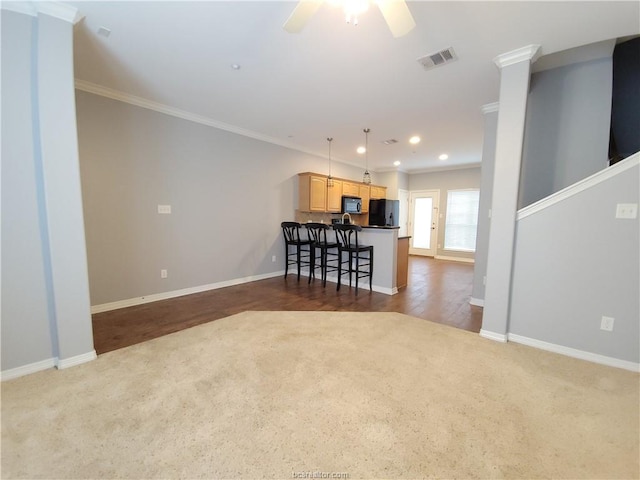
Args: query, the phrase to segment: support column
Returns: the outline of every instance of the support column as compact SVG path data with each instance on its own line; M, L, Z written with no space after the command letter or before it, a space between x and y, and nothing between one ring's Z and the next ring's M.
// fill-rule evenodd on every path
M77 9L60 4L44 2L37 14L37 49L36 60L37 108L38 120L36 141L41 164L47 231L46 241L48 248L50 268L51 302L53 308L52 329L54 348L58 368L75 365L95 358L90 308L88 274L80 178L75 102L73 56L73 26L77 19Z
M507 341L515 226L520 172L521 167L526 111L531 65L537 58L540 45L532 45L498 56L494 61L501 71L499 103L500 107L497 126L495 164L493 180L492 210L487 263L487 276L482 327L480 335L494 340Z
M497 122L499 104L495 102L483 106L481 110L484 116L484 126L483 147L481 163L481 176L477 234L472 294L470 301L471 305L484 306L485 290L490 224L490 215L493 190L493 181L495 161Z

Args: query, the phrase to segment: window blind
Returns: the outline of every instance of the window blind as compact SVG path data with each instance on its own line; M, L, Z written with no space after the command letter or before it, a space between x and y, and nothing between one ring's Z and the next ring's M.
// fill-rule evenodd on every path
M471 252L475 252L479 203L479 190L453 190L447 192L447 204L444 246L445 250L453 250Z

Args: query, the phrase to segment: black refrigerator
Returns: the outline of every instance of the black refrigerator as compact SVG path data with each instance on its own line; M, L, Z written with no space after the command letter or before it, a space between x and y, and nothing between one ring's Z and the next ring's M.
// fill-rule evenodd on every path
M369 202L369 226L399 226L399 200L376 199Z

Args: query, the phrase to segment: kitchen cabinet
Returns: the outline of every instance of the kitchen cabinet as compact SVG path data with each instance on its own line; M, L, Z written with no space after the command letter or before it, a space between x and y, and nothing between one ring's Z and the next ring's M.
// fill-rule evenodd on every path
M332 187L327 186L327 211L333 213L341 213L341 200L343 193L343 181L334 179Z
M360 192L359 184L345 181L343 183L343 191L342 195L358 197Z
M359 187L359 191L358 195L362 200L362 213L365 214L369 212L370 187L371 186L362 183Z
M326 175L308 172L298 174L299 188L299 197L298 210L302 212L329 213L340 213L342 208L342 195L362 198L362 213L366 215L369 211L369 199L382 199L386 198L386 187L370 185L359 182L351 181L344 179L333 179L334 186L328 188Z
M386 197L386 187L375 186L371 185L370 188L370 199L385 199Z
M303 212L325 212L327 207L327 177L307 173L299 174L299 202L298 209Z

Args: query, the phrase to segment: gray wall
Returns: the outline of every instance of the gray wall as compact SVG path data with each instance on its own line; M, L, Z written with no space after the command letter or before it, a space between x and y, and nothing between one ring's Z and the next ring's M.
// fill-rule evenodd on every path
M426 190L440 190L439 205L438 234L438 246L436 255L474 259L474 252L462 252L446 250L443 248L444 242L447 200L447 191L459 189L479 189L481 176L480 167L467 168L451 170L437 171L427 173L413 174L409 176L409 191Z
M379 172L375 174L375 179L374 183L387 187L387 192L386 199L398 200L398 189L408 190L409 180L409 174L398 171L390 171L388 172Z
M72 23L43 14L35 17L2 10L2 336L2 372L22 367L33 370L41 368L29 364L69 366L95 357L90 312L78 163L72 56Z
M498 115L497 111L484 113L484 135L482 155L479 209L473 283L471 296L474 303L483 302L485 294L485 279L487 268L489 238L491 222L489 216L493 193L493 182L495 162L496 139Z
M640 290L639 271L639 220L615 219L616 203L639 203L639 170L637 166L546 209L533 214L518 221L512 285L509 332L527 337L636 363L640 361L639 345L640 331L638 294ZM600 330L601 316L615 317L613 333Z
M81 91L76 91L81 167L92 305L96 305L280 271L284 269L280 221L293 220L298 198L297 174L304 171L328 172L328 160ZM337 177L361 180L363 169L333 162L332 174ZM172 214L163 216L157 213L157 204L171 204ZM168 278L160 279L160 269L168 269ZM274 264L271 259L274 254L278 258Z
M573 64L532 74L528 102L518 207L525 207L608 166L608 152L612 87L612 61L610 57Z

